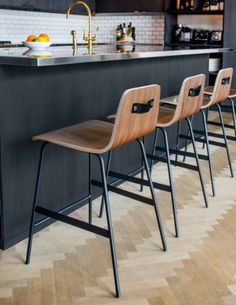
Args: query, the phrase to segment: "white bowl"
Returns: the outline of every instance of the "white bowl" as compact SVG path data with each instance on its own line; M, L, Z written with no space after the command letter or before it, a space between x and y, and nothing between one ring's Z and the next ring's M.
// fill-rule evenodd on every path
M53 43L49 42L33 42L23 41L23 44L24 46L33 50L43 50L49 47L51 47L49 46Z

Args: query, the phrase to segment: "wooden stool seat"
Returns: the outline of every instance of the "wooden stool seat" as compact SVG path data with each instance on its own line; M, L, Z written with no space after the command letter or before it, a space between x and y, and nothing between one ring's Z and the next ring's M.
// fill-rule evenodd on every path
M178 95L173 96L169 97L162 99L161 98L161 103L169 104L170 105L177 106L178 102ZM205 97L203 98L202 109L208 108L206 107L209 107L209 104L211 101L209 98ZM158 123L159 125L159 122Z
M96 120L89 121L74 125L61 129L46 133L33 137L33 141L39 140L48 142L69 148L85 152L96 153L101 153L106 152L111 139L113 128L113 124L107 122Z
M168 104L177 105L178 101L178 95L174 95L174 96L167 97L160 100L161 105L162 104L165 103L163 104Z
M204 96L203 101L202 107L200 108L204 109L208 108L211 104L211 99L208 98Z
M159 109L159 113L158 117L157 122L158 127L167 127L172 120L175 114L175 109L173 109L165 107L160 107Z
M231 89L230 91L229 98L235 98L236 96L236 89Z
M207 94L212 95L214 88L214 86L209 86L204 89L204 94Z
M204 90L204 94L207 94L212 95L214 88L214 86L209 86L208 88L207 86ZM228 97L231 98L235 98L236 96L236 89L231 89L229 94Z

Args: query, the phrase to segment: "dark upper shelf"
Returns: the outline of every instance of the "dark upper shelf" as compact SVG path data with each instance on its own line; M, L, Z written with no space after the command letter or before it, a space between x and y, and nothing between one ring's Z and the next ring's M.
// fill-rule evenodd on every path
M194 10L166 10L166 13L171 14L182 15L180 14L185 15L223 15L224 13L224 11L222 10L212 11L214 10L210 11Z

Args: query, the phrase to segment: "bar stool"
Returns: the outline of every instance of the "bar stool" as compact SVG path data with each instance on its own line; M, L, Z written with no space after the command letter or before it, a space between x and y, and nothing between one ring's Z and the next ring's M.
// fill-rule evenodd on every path
M139 200L146 200L146 202L154 207L161 238L163 249L166 250L166 243L159 211L158 203L156 198L147 160L144 146L141 138L153 132L156 124L156 118L158 114L160 97L160 88L157 84L148 86L136 88L125 91L121 98L114 125L107 122L95 120L89 121L33 137L33 141L43 141L41 149L38 167L31 220L26 260L26 265L30 262L33 234L38 222L35 221L35 214L38 213L50 218L61 221L84 230L86 230L109 239L114 277L116 296L120 296L120 289L114 237L113 232L110 206L108 194L107 175L102 154L106 153L130 142L137 141L139 145L145 164L145 168L148 180L144 183L150 188L151 195L151 199L143 197L137 198ZM63 214L63 211L56 212L42 207L38 204L38 196L41 177L41 170L46 147L49 143L86 153L87 153L91 162L91 156L96 156L99 162L101 174L102 182L89 179L90 186L88 198L89 200L89 209L91 215L91 184L98 186L102 188L104 198L108 229L101 228L89 223L72 218Z
M203 124L203 131L194 129L195 141L198 142L203 143L203 147L207 146L207 155L198 154L199 159L204 160L208 160L210 173L212 190L213 196L215 196L215 190L210 149L210 145L212 145L225 148L226 150L230 171L232 177L234 176L227 138L225 130L221 107L220 104L221 102L226 100L229 95L230 91L233 72L233 68L223 69L218 73L216 81L211 94L207 94L203 99L203 103L200 110ZM220 121L217 126L221 126L222 134L217 133L208 131L207 120L209 110L211 106L215 106L218 112ZM178 151L175 153L184 155L184 163L186 156L191 158L191 154L187 153L187 147L188 141L192 139L189 134L190 132L186 135L178 135L178 137L186 140L185 145L185 151L183 152ZM165 102L176 106L176 101L177 97L176 96L166 100ZM209 140L209 137L213 137L223 139L224 143L216 141ZM235 140L235 138L229 137L229 139Z
M236 138L236 118L235 109L234 100L236 97L236 89L231 89L229 94L226 100L228 100L230 103L230 105L222 105L221 104L222 108L221 110L225 108L225 109L229 109L230 108L231 110L233 122L233 125L228 124L224 124L224 126L225 128L234 129L235 136ZM210 86L205 88L204 93L207 95L212 96L214 88L214 86ZM208 120L208 124L216 126L221 126L221 123L217 122L211 121Z
M203 102L203 92L205 80L205 75L201 74L192 77L186 78L182 85L179 96L162 99L161 103L168 104L175 99L175 103L176 107L174 108L165 107L161 106L156 124L156 129L153 146L152 154L147 154L147 156L150 160L150 170L152 170L153 164L154 161L166 163L167 164L171 191L172 205L176 237L179 237L179 228L178 223L174 188L171 164L182 167L186 169L197 171L199 175L202 190L205 204L208 208L208 202L198 156L192 125L190 117L195 113L199 112ZM178 152L184 156L184 152L180 151L180 153L177 149L169 148L168 136L166 128L170 127L183 120L187 122L190 132L190 137L192 142L194 153L187 153L187 155L195 158L197 166L196 166L175 160L170 160L170 152L175 154ZM158 139L158 133L161 129L164 139L164 148L157 145ZM156 155L158 151L164 153L166 157Z
M204 99L203 104L201 108L202 118L203 118L204 132L199 130L194 130L195 135L199 135L196 137L196 141L203 143L204 146L206 143L209 148L209 144L215 146L225 148L227 156L230 172L232 179L234 176L231 158L228 144L228 140L235 140L235 137L231 137L226 135L223 116L222 114L221 103L227 99L230 94L232 78L233 76L233 70L234 69L230 68L220 70L218 74L211 94L206 93ZM208 115L211 107L215 106L217 110L219 117L220 122L216 125L221 127L222 131L222 135L216 132L209 132L207 127L208 119ZM217 138L219 139L223 139L224 143L216 141L209 140L209 137ZM213 195L215 195L215 190L213 176L212 181ZM210 152L208 147L207 152L208 157L210 157ZM202 140L201 136L206 134L206 137Z
M211 137L223 139L225 143L221 143L216 141L209 141L210 144L216 146L220 147L224 147L226 150L231 175L232 179L234 176L232 164L230 154L228 143L228 138L226 135L223 116L222 114L221 103L229 98L230 93L233 74L233 70L234 69L230 68L220 70L217 76L213 90L211 95L205 94L204 102L201 110L202 112L207 111L207 117L205 113L205 121L207 121L206 116L207 118L209 113L210 107L215 106L218 112L220 121L219 126L221 126L222 134L219 134L215 132L207 132L207 135ZM196 130L195 133L202 135L200 131ZM235 138L232 139L235 140Z

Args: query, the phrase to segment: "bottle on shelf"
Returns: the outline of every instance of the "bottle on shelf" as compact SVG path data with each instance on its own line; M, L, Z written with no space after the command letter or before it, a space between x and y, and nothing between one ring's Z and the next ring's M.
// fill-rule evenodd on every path
M181 6L181 0L176 0L176 9L179 10L180 10Z
M195 7L195 0L190 0L189 7L190 10L193 10Z
M210 10L214 10L212 11L216 10L219 10L220 8L219 1L217 0L210 0Z
M116 31L116 38L117 42L127 42L129 43L135 41L135 27L133 27L131 21L128 26L127 28L125 23L124 23L117 26Z
M122 37L122 25L121 24L117 26L116 33L116 40L119 41Z
M130 22L128 26L127 32L127 36L131 36L132 32L132 23Z
M124 36L127 32L126 25L127 24L123 23L123 28L122 26L123 34Z
M136 31L135 33L136 29L133 25L132 29L131 36L134 42L136 39Z
M210 1L208 0L203 0L202 3L202 9L203 11L207 11L210 10Z
M185 7L184 8L185 10L189 10L190 8L190 0L186 0L185 3Z
M183 26L181 33L181 36L180 41L186 43L190 43L192 38L192 30L187 26Z
M180 10L184 10L186 7L185 1L187 0L180 0Z
M131 35L134 42L136 39L136 28L134 27L132 27L132 34Z
M224 0L219 0L219 9L223 11L224 9Z
M173 42L176 43L180 43L181 41L182 34L183 28L183 24L177 24L174 26L173 33Z

